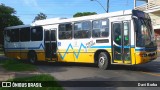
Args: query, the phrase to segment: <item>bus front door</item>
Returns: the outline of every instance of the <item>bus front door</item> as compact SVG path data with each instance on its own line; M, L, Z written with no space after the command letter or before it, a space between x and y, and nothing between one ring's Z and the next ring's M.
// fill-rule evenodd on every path
M122 22L113 22L112 25L112 58L113 56L112 63L115 64L113 63L118 64L131 64L131 52L130 37L130 23L129 21L126 21Z
M52 29L54 30L50 29L52 30L45 30L45 54L46 60L50 60L53 61L57 60L57 53L56 55L57 47L56 34L56 30Z

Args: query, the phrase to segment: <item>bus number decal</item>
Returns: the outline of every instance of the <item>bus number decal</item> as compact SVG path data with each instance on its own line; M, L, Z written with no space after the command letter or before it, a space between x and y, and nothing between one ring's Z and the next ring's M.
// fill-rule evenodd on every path
M58 42L58 46L61 46L61 42Z

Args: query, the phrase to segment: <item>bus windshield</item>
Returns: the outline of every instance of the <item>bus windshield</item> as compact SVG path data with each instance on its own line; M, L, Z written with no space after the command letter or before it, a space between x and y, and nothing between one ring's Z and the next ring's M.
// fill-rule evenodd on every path
M140 18L136 20L137 28L136 34L137 38L136 40L137 46L137 47L141 47L150 46L150 44L152 41L152 36L151 38L152 34L152 29L151 20L149 19Z

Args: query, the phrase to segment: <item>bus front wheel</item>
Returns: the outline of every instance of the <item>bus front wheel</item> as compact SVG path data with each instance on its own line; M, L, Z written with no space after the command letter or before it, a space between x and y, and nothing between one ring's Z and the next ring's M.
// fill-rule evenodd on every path
M109 60L106 52L101 52L98 57L98 67L101 69L106 70L109 64Z
M29 52L28 57L30 63L32 64L36 64L37 60L37 56L35 52L31 51L33 52Z

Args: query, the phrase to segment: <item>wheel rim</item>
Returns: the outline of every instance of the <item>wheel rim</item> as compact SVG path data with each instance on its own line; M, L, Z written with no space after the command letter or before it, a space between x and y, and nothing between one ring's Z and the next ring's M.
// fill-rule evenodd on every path
M101 56L99 59L99 66L103 66L105 63L105 57Z

